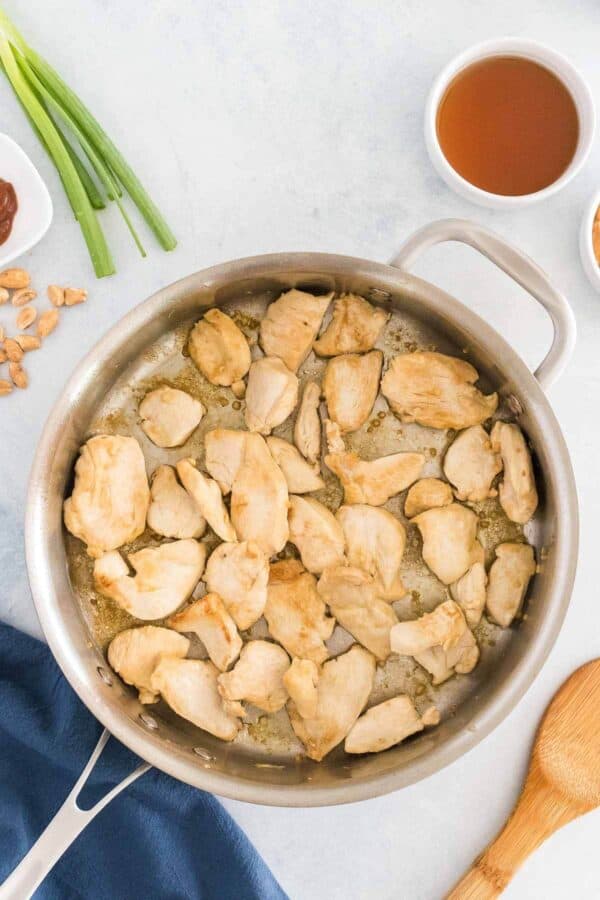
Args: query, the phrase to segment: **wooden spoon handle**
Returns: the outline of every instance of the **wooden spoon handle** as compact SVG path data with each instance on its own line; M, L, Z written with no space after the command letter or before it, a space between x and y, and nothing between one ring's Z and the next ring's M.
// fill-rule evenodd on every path
M576 808L548 785L540 774L535 769L529 774L519 801L503 830L474 863L472 867L447 896L447 900L492 900L502 893L521 864L548 837L559 828L579 815L583 810Z

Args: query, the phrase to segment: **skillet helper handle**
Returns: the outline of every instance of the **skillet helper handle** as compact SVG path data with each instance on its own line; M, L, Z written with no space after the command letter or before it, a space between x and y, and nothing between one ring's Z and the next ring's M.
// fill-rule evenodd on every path
M576 324L573 312L567 300L551 283L544 271L528 256L494 232L472 221L461 219L444 219L432 223L418 230L404 244L389 264L408 270L421 254L433 245L448 241L456 241L469 245L486 257L522 287L545 308L552 321L554 332L552 344L548 353L534 373L541 386L546 389L560 376L573 352L576 338Z
M33 846L11 874L0 887L0 900L28 900L56 863L92 819L117 795L151 767L147 764L141 765L109 792L89 810L82 810L77 804L77 798L102 752L110 736L108 732L104 730L82 773L64 803Z

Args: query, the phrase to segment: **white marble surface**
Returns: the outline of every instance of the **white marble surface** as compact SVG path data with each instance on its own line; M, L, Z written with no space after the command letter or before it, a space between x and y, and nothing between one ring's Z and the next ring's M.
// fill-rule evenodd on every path
M578 577L567 621L542 674L513 714L479 748L435 777L394 795L348 807L295 811L226 803L293 898L439 898L504 820L517 794L535 724L557 685L580 663L599 653L600 613L597 591L597 545L600 358L600 299L588 285L578 259L577 230L587 197L598 187L599 146L579 178L553 200L512 214L480 210L454 196L432 172L422 141L423 102L432 77L451 55L477 40L507 34L538 39L567 54L589 80L596 96L600 93L599 8L596 0L507 0L493 4L472 0L370 3L348 0L262 0L258 2L67 0L5 2L30 40L81 93L155 192L180 240L177 251L165 256L148 239L149 259L139 260L114 211L103 216L119 268L118 276L95 283L80 237L54 173L5 84L1 83L0 127L19 141L40 167L55 200L55 221L46 239L22 260L42 286L52 281L88 285L90 302L68 312L43 351L28 359L31 389L0 401L0 616L17 626L40 633L28 588L23 553L23 513L28 472L43 421L76 362L119 317L157 288L189 272L223 260L261 252L298 249L332 251L385 260L413 229L441 216L468 216L491 226L526 250L547 270L571 300L580 327L575 358L550 397L571 451L580 495L582 534ZM500 274L465 248L447 246L433 250L418 272L450 290L499 329L533 367L541 358L551 333L543 312ZM595 812L559 833L528 862L506 895L512 898L592 898L600 895L597 843L600 814ZM0 308L0 324L9 324L12 310Z

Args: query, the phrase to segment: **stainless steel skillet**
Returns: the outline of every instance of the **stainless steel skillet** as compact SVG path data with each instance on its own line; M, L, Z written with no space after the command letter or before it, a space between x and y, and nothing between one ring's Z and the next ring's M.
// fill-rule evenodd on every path
M410 238L390 265L329 254L278 254L235 261L204 270L162 290L136 308L111 330L76 370L53 411L44 430L31 475L26 530L28 568L34 599L46 638L63 672L88 708L110 732L149 763L190 784L221 795L264 804L302 806L351 802L392 791L432 774L469 750L506 716L535 678L556 638L569 602L576 564L578 529L576 492L566 445L543 390L559 375L574 347L575 325L569 305L544 274L528 257L488 230L464 220L447 220L429 225ZM437 698L445 713L440 727L377 756L350 758L339 749L318 766L298 755L298 748L279 733L261 733L257 724L250 739L227 746L159 709L144 707L107 667L85 593L85 572L80 582L62 526L61 509L78 449L93 428L132 428L135 394L156 377L175 377L186 332L205 306L220 305L252 309L291 286L315 290L355 291L393 311L386 353L433 344L444 352L463 354L481 371L483 387L500 391L503 414L518 419L533 446L541 498L540 509L527 535L536 546L542 564L530 591L526 619L497 640L485 641L481 664ZM480 318L440 289L405 271L427 247L444 240L459 240L477 249L517 281L546 308L554 324L554 341L546 358L533 376L511 347ZM97 809L82 813L75 804L79 784L49 829L13 876L14 896L27 896ZM437 435L402 429L396 438L396 450L430 441L432 473L443 451ZM384 690L414 689L413 674L398 665ZM382 427L369 437L372 455L379 455L385 445ZM61 830L60 841L54 837L57 824Z

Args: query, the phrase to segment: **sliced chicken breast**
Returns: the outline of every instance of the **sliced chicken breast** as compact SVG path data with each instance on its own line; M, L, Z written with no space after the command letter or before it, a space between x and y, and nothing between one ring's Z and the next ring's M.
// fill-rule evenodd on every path
M412 485L408 491L405 502L404 513L407 518L411 518L428 509L446 506L452 503L454 498L450 484L436 478L423 478Z
M490 569L486 605L488 614L492 621L505 628L509 626L520 609L526 594L530 579L536 573L536 563L533 549L529 544L515 543L503 543L496 547L496 558Z
M71 497L66 500L64 506L64 520L66 528L86 545L88 554L94 558L132 541L144 531L150 496L143 454L137 441L131 437L100 435L89 439L82 447L75 468L75 482Z
M318 704L318 695L319 667L312 661L295 657L283 677L283 683L291 699L294 703L298 713L303 718L312 718L316 715Z
M416 422L424 426L441 429L450 428L460 430L483 422L496 411L498 399L497 394L484 395L474 385L479 378L477 370L465 361L432 351L419 351L395 356L381 382L381 390L392 408L405 423Z
M233 619L229 614L222 599L217 593L212 592L199 599L194 601L182 611L169 619L168 626L181 633L195 633L203 643L210 658L220 671L226 671L238 657L242 646L242 642Z
M221 428L217 428L206 433L204 441L205 449L205 466L211 476L219 485L224 496L229 493L241 466L246 444L247 432L240 430Z
M294 427L294 441L301 454L312 464L318 464L321 450L321 425L318 410L320 402L321 390L319 385L315 382L309 381L305 386Z
M209 591L220 595L229 613L240 630L248 630L262 615L266 604L269 573L268 555L253 541L244 541L231 543L222 543L212 553L207 563L204 578Z
M530 451L521 430L517 425L500 422L496 422L491 434L492 447L502 455L504 474L499 490L499 498L502 507L511 520L523 525L530 520L537 509L538 499Z
M345 294L335 301L332 319L324 333L313 345L316 353L321 356L332 356L348 353L359 353L372 350L389 317L384 310L374 307L362 297L354 294Z
M296 447L287 441L277 437L271 436L266 439L269 450L275 461L282 471L287 483L288 491L293 494L301 494L319 490L325 487L325 483L319 474L318 466L311 466L302 456Z
M244 335L231 318L219 309L215 308L208 310L202 319L194 327L189 337L188 349L193 362L208 381L216 385L229 386L240 381L248 372L251 362L250 348Z
M389 601L400 599L406 592L400 577L400 568L406 542L406 533L402 524L387 510L363 504L341 506L335 517L343 528L346 546L346 554L349 565L363 570L374 579L378 596Z
M354 644L347 652L325 663L322 669L317 688L318 698L316 714L310 718L303 718L292 700L288 702L288 710L291 724L296 734L305 746L308 757L317 761L321 760L346 737L365 705L372 690L375 671L375 659L367 650Z
M292 289L283 294L279 299L269 305L267 313L260 326L260 342L266 356L279 357L292 372L296 373L309 354L314 340L321 326L322 320L333 297L333 293L317 296L296 289Z
M128 567L118 551L113 551L96 560L94 566L94 579L97 589L104 595L111 598L134 617L147 621L161 619L171 614L187 600L201 578L206 558L206 546L194 540L181 540L163 544L158 547L149 547L128 555L128 560L136 575L130 575Z
M203 660L163 658L155 669L151 679L151 686L154 691L161 694L168 705L180 716L197 726L223 740L233 741L242 725L238 718L244 715L243 706L223 700L217 689L218 670L212 662Z
M277 644L262 640L254 640L246 643L242 649L239 659L232 671L219 676L218 687L220 695L228 700L244 700L269 713L277 712L284 706L288 698L288 693L284 683L284 676L290 666L290 660L284 649Z
M198 509L215 533L224 541L235 541L237 536L222 498L221 491L217 482L205 475L197 469L193 459L183 459L176 463L177 473L184 487L195 503Z
M298 378L285 364L280 358L271 356L262 358L253 362L250 368L246 396L245 422L249 430L267 436L277 426L284 422L296 407L298 400Z
M455 502L448 506L427 510L411 519L419 528L423 541L423 559L431 570L444 584L449 585L461 578L474 563L483 561L483 548L477 539L478 517L473 511Z
M321 663L327 658L328 652L324 642L331 637L336 620L327 616L325 604L317 592L316 579L306 571L298 560L286 560L271 565L266 608L264 613L270 633L287 651L291 655Z
M469 627L473 629L480 623L486 601L487 576L483 562L475 562L459 580L450 586L450 592L452 597L462 609Z
M195 503L187 492L178 482L175 471L171 466L165 465L158 467L153 474L151 484L151 501L147 516L147 524L155 533L165 537L178 539L197 538L203 535L206 529L206 522Z
M327 567L341 564L345 558L344 553L345 541L342 527L328 508L314 498L291 495L288 520L289 524L289 539L298 549L304 566L310 572L319 574Z
M146 394L139 408L142 428L150 440L156 445L162 448L168 448L180 446L186 442L201 421L205 411L202 403L183 391L166 386L163 386Z
M425 463L425 458L421 453L402 452L368 461L361 459L354 451L333 452L325 456L325 462L329 469L340 479L344 492L345 504L365 503L374 506L382 505L393 496L405 489L418 478Z
M125 683L132 685L139 691L140 703L147 704L155 703L159 695L151 688L151 677L157 665L163 657L185 658L188 652L190 643L188 639L167 628L152 626L144 626L136 628L126 629L115 636L109 645L107 655L110 666L122 679Z
M327 406L329 418L338 424L342 433L352 432L360 428L369 417L377 396L383 359L382 351L372 351L364 355L348 354L331 358L327 365L323 382L323 391Z
M289 502L287 485L284 475L272 456L263 437L257 434L246 434L246 438L242 463L233 482L231 498L231 517L233 525L240 541L254 541L269 557L281 551L288 540L288 510Z
M411 699L406 695L401 695L383 702L367 710L357 721L346 738L345 749L346 753L356 754L380 752L398 744L412 734L422 731L426 726L438 724L440 717L436 707L430 707L421 718L416 710Z
M490 437L481 425L475 425L460 432L449 448L444 459L444 473L456 488L456 495L459 500L474 502L496 496L497 492L492 486L493 479L502 469L502 460L500 454L493 449Z

